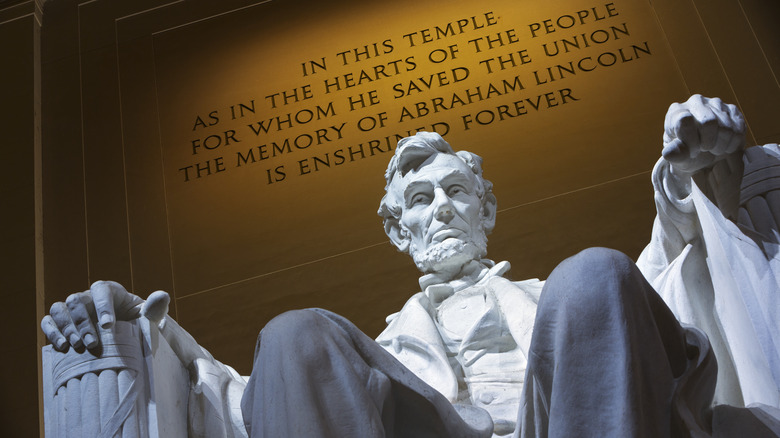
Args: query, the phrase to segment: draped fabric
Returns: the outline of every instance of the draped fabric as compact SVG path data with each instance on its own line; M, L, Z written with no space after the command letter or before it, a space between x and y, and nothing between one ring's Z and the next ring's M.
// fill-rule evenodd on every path
M592 248L566 260L556 268L546 282L539 304L529 356L523 399L518 422L522 425L515 436L530 437L681 437L709 435L709 406L713 395L717 366L705 336L698 329L682 327L660 297L647 282L634 263L623 254L602 248Z
M241 402L245 424L251 436L271 438L286 437L440 437L467 438L490 437L493 423L484 411L461 406L462 414L441 394L422 381L375 342L342 317L319 308L285 313L274 319L264 328L259 337L253 372ZM460 415L470 420L468 424Z
M528 356L528 367L515 437L548 436L682 437L710 435L710 409L717 367L705 336L697 328L683 328L636 267L624 254L604 249L589 249L563 262L552 274L542 293ZM242 400L243 419L252 437L316 437L491 437L492 424L485 412L475 407L456 406L410 371L383 348L343 318L319 308L285 313L271 322L259 336L253 373Z

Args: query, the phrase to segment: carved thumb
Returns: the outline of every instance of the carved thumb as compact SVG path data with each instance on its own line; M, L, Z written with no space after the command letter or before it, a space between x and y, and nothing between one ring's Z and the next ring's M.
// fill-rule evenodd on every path
M157 324L167 315L170 301L170 297L168 293L163 291L156 291L149 295L142 308L141 314L152 322Z

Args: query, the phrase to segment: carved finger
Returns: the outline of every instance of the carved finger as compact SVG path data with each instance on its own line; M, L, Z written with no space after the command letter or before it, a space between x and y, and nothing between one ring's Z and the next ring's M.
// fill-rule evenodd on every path
M729 119L732 121L731 126L735 132L744 134L745 130L745 123L744 118L742 114L736 106L732 104L726 105L729 115Z
M730 139L728 146L726 148L727 153L732 153L745 148L745 123L741 113L736 108L734 105L729 105L730 109L732 112L731 118L732 122L732 129L733 135Z
M714 116L720 121L722 126L732 127L731 116L731 112L729 106L723 102L720 98L710 98L708 104L713 112Z
M130 320L138 318L141 314L141 309L144 303L144 300L137 296L127 291L121 284L114 282L107 282L114 296L114 304L117 317L123 320Z
M731 111L728 105L724 104L721 100L717 98L713 98L711 101L711 105L713 109L713 113L716 118L721 129L729 132L733 132L735 128L735 123L732 119L731 115Z
M710 104L710 100L697 95L689 99L689 110L694 118L697 131L699 138L697 145L703 150L710 150L714 148L717 140L718 131L720 126L719 120Z
M721 127L719 122L715 115L710 111L708 116L701 124L699 128L699 137L700 141L699 146L702 151L711 151L713 154L718 155L717 151L720 147L718 141L721 131L725 131Z
M685 151L687 152L687 156L694 159L699 152L700 135L698 124L694 116L688 113L688 115L680 119L676 124L676 128L675 133L677 138L681 140L685 145Z
M143 302L140 298L130 293L122 286L116 282L108 281L99 281L94 283L91 288L94 303L99 323L102 328L107 328L112 327L118 316L124 320L128 320L136 318L140 315L140 308Z
M99 281L94 283L91 287L92 298L95 306L95 309L98 322L101 328L106 329L111 328L116 320L114 304L114 296L107 282Z
M689 110L697 119L702 120L711 112L711 108L708 102L710 100L700 95L696 94L691 96L686 103Z
M163 291L155 291L147 297L147 299L142 309L142 314L151 321L157 325L167 313L169 308L170 298L169 294Z
M679 163L684 161L689 158L689 154L686 146L683 141L678 138L676 138L671 141L665 144L662 151L662 155L665 159L671 163Z
M676 116L681 110L681 105L678 103L672 103L666 113L664 121L664 128L666 133L669 133L673 131L672 126L673 126L673 122L678 117Z
M670 133L665 130L662 137L664 147L666 147L667 144L671 143L674 139L670 134Z
M693 115L695 119L701 122L705 122L709 114L707 113L711 113L711 108L706 104L706 99L700 95L692 95L684 104L688 111Z
M41 327L48 340L52 343L55 349L59 351L64 351L67 344L67 340L60 331L56 324L50 315L46 315L41 322Z
M80 348L83 344L80 336L79 336L68 310L64 303L60 302L55 302L50 309L50 314L60 331L74 348Z
M89 348L94 348L98 343L97 332L90 317L89 307L93 306L92 300L88 298L88 294L81 293L71 295L67 298L66 303L72 320L76 328L78 334L84 343Z
M719 97L714 97L709 99L708 104L709 104L711 108L717 112L723 112L727 111L726 105L723 102Z
M744 132L745 130L744 119L735 105L725 104L718 99L712 99L717 101L720 106L716 109L715 114L719 121L722 127L719 135L716 154L730 154L744 147Z
M672 104L667 112L664 123L664 127L665 133L672 139L676 137L680 121L691 116L691 114L687 107L681 104L676 103Z
M717 136L714 142L714 146L711 151L715 155L723 155L729 152L730 146L732 144L732 140L734 136L734 132L729 128L720 128L716 130Z

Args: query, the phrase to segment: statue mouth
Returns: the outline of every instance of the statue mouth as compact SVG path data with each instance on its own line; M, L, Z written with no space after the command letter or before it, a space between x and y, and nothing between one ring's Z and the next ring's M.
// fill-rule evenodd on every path
M446 229L440 230L435 233L432 238L431 241L435 243L439 243L449 238L458 238L465 234L464 232L458 229L454 228L448 228Z

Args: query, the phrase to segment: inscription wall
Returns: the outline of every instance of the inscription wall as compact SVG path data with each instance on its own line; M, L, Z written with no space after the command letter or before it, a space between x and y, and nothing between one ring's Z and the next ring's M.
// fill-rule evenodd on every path
M3 10L5 16L43 10L40 43L41 111L22 113L17 105L6 106L7 120L29 117L28 125L41 126L40 167L10 160L14 181L41 181L34 214L41 223L42 242L36 238L36 326L48 306L99 279L116 279L142 297L159 288L172 293L171 314L219 359L249 374L256 334L271 318L291 308L324 307L346 316L372 337L385 328L384 316L398 310L418 288L414 265L388 243L375 212L384 187L383 172L398 138L422 129L439 131L456 149L469 149L483 156L498 199L497 227L490 239L490 258L512 261L512 278L546 277L558 261L594 244L617 248L635 258L648 239L654 213L649 173L659 154L663 115L670 102L684 100L692 93L716 95L739 105L747 118L749 143L778 141L778 68L777 6L772 2L717 0L483 0L336 0L187 0L60 0L39 5L29 1ZM6 19L17 38L2 40L24 53L39 36ZM10 81L13 96L29 86ZM13 205L22 193L11 189Z
M340 2L338 6L299 0L262 4L154 34L154 53L164 173L176 294L180 297L380 243L385 239L375 212L383 189L383 172L398 139L422 130L440 132L456 149L469 148L486 159L486 176L494 180L500 208L514 207L588 185L599 184L650 170L659 153L662 115L679 90L667 87L677 74L648 6L644 1L570 1L562 3L503 1L426 1L391 3Z
M725 0L712 7L699 0L571 0L552 2L529 0L403 0L393 1L235 0L211 1L66 0L47 3L43 42L43 178L45 307L98 279L116 279L141 296L160 288L172 294L172 315L218 358L248 374L256 333L275 315L292 308L324 307L346 316L372 337L385 327L384 319L419 289L414 265L387 242L376 210L384 188L383 172L399 138L423 129L440 132L455 148L471 150L485 158L485 175L494 182L498 205L497 227L490 237L489 257L512 262L512 279L545 278L558 262L584 248L597 245L617 248L636 258L649 237L654 211L649 173L660 153L663 116L669 104L698 92L738 103L747 116L751 136L769 141L775 135L773 106L754 103L777 90L772 70L750 61L775 52L760 47L753 36L775 27L756 25L754 35L747 20Z

